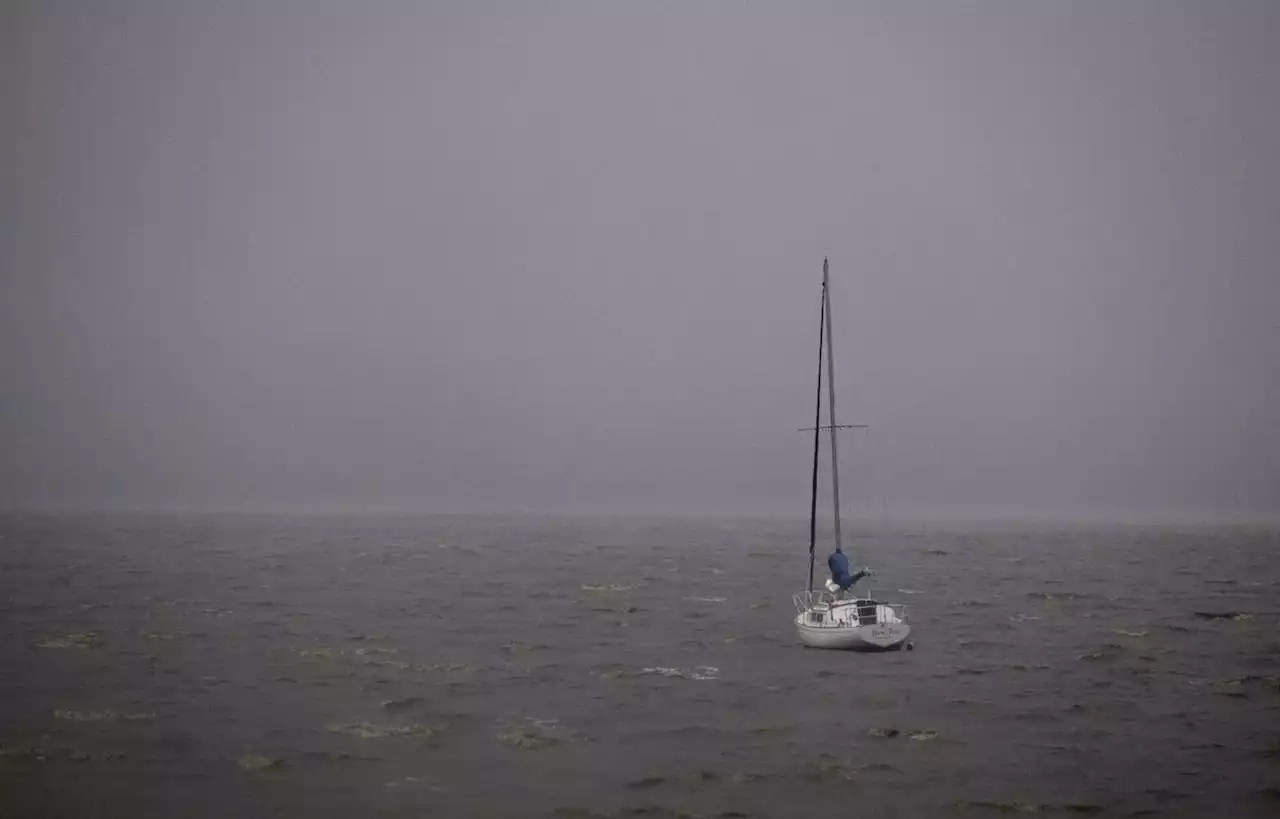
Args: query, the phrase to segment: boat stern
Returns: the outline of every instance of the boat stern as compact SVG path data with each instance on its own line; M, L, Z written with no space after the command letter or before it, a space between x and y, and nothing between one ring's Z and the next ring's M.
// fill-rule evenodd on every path
M859 631L860 637L869 645L881 648L890 648L905 643L910 634L911 628L909 624L901 621L895 622L882 622L867 626L860 626Z

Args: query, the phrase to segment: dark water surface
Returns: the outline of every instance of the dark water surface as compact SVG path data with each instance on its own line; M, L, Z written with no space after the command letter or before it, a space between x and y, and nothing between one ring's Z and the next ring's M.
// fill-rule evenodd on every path
M708 816L792 817L1058 815L1280 817L1280 533L1268 529L1008 528L923 527L857 531L853 559L879 569L872 590L908 604L917 650L871 655L802 649L793 633L791 595L804 583L807 524L799 522L501 518L345 518L11 517L0 519L0 813L15 817ZM1235 619L1196 617L1195 612L1251 612Z

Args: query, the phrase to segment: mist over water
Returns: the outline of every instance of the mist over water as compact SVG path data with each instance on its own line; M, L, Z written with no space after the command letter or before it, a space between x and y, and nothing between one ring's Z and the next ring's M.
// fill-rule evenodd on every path
M0 504L11 509L342 510L788 513L807 510L808 440L794 430L811 422L821 259L831 257L839 421L871 423L871 437L844 437L846 497L869 513L1186 519L1275 518L1280 507L1280 278L1276 278L1280 121L1274 101L1280 16L1273 3L975 4L609 7L367 3L194 4L122 0L108 5L16 2L3 11L4 298L0 300Z

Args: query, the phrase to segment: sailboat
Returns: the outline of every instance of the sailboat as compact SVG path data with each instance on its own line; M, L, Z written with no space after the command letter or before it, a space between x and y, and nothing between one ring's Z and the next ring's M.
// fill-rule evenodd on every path
M866 428L866 425L840 425L836 424L834 378L828 260L824 258L819 332L817 402L814 427L803 429L814 433L809 536L809 581L807 590L795 594L793 598L797 611L795 622L801 641L808 647L853 650L880 650L910 648L911 627L907 621L905 605L880 602L869 595L847 597L837 584L828 579L823 588L815 589L814 576L820 432L828 429L830 437L832 492L834 508L834 540L837 551L842 551L838 469L837 430ZM824 341L826 354L828 425L821 424Z

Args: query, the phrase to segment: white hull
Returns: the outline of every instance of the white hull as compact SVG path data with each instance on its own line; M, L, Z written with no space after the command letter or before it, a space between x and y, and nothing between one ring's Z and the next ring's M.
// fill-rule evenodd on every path
M802 642L807 646L815 648L846 650L874 650L895 648L905 643L910 634L910 626L906 624L899 624L864 626L808 626L797 617L797 626Z
M878 650L905 648L912 627L890 606L866 598L858 600L813 602L803 607L794 620L802 643L809 647L842 650Z

